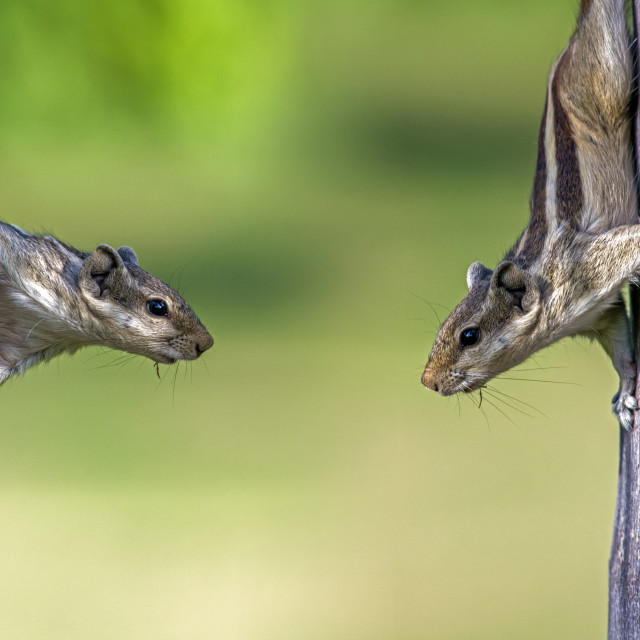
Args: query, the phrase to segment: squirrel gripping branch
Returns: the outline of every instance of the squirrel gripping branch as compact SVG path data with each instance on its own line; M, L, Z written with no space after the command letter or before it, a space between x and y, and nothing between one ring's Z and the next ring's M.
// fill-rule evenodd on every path
M442 325L422 377L423 385L445 396L481 389L489 380L524 361L535 352L566 336L581 335L596 339L606 351L620 377L620 387L613 399L613 410L624 429L631 430L637 405L635 398L636 369L627 314L621 294L622 286L640 276L640 228L635 186L630 106L633 87L631 40L627 26L624 0L582 0L576 31L551 70L539 139L537 165L530 206L530 224L494 271L475 261L467 271L468 294Z

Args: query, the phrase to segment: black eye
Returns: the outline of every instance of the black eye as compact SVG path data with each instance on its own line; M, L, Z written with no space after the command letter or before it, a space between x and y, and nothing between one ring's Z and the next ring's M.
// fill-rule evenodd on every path
M460 338L460 342L463 348L471 346L475 344L479 341L480 337L480 328L468 328L461 332Z
M152 314L158 316L168 316L168 311L167 304L163 300L157 299L154 299L147 301L147 310Z

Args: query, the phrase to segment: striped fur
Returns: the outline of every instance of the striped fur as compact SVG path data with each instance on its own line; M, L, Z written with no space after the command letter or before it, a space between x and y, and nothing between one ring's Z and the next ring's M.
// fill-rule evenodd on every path
M576 33L551 70L547 90L547 98L540 130L529 225L494 272L477 262L470 266L467 276L469 294L442 325L422 378L424 385L445 395L478 389L493 377L522 362L534 352L563 337L578 334L596 338L609 354L621 379L621 389L614 399L614 409L624 427L631 427L635 407L635 370L626 315L620 296L621 286L640 273L640 227L638 223L629 110L632 92L632 64L624 0L582 0ZM480 340L464 347L461 336L467 329L476 329Z

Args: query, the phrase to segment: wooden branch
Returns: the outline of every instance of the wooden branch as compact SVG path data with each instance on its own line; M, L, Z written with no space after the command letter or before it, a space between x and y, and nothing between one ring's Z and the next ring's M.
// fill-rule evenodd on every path
M620 428L620 458L618 491L614 530L609 569L609 621L608 640L640 640L640 411L635 413L634 430L629 433ZM635 341L635 351L636 363L640 362L640 288L631 286L631 308L632 330ZM636 176L640 175L639 171L640 145L640 112L637 98L634 105L635 118L635 148ZM637 26L640 22L640 0L633 0L633 14L634 40L637 40ZM637 78L640 67L638 59L638 47L634 46L634 61ZM636 399L640 390L640 375L636 375Z
M620 465L618 493L613 541L610 562L609 585L609 640L631 640L640 638L640 431L637 413L633 432L628 433L621 429Z

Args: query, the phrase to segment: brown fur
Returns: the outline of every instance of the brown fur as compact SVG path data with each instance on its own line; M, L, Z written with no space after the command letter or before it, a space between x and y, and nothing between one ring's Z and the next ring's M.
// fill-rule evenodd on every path
M626 314L620 296L621 287L640 272L640 232L635 191L629 107L632 89L630 40L625 19L624 0L583 0L576 32L551 71L546 105L540 132L537 166L532 197L530 224L494 272L479 263L472 264L467 275L469 293L441 327L422 378L424 385L444 395L481 388L493 377L522 362L534 352L563 337L580 334L598 339L609 355L622 381L614 402L614 409L624 427L631 428L635 408L635 369ZM461 334L469 329L478 329L479 341L464 347Z
M194 360L213 345L213 339L181 296L167 285L139 267L136 253L130 247L122 247L117 251L107 245L101 245L91 254L86 254L64 244L52 237L29 234L11 225L0 223L0 330L0 384L10 377L64 352L73 353L82 346L101 345L148 357L159 363L171 364L178 360ZM166 312L161 315L153 314L148 306L150 301L162 301Z

